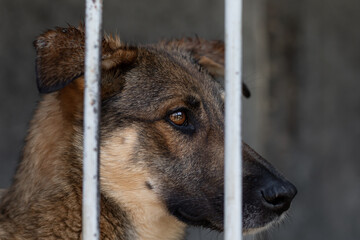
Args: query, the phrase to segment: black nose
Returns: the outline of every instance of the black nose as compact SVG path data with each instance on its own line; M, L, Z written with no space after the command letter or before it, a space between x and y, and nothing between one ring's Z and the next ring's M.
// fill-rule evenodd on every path
M261 192L263 199L263 203L265 207L280 214L289 209L291 202L297 193L297 190L295 186L289 182L280 180L278 181L275 180L268 184L268 186L262 189Z

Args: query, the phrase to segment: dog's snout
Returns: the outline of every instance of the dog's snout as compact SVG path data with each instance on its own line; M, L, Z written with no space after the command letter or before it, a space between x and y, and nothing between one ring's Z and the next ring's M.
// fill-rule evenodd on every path
M280 214L289 209L291 202L297 193L297 190L295 186L289 182L280 180L273 180L268 186L262 189L261 190L262 197L263 199L263 203L267 208Z

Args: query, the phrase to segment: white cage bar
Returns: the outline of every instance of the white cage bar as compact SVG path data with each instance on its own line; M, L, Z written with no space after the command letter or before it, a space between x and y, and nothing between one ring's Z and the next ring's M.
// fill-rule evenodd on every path
M241 79L242 73L241 69L242 61L242 0L225 0L225 89L226 96L225 103L225 217L224 222L225 240L242 240L242 170L241 121L241 91L242 86Z
M85 39L85 80L84 103L84 142L83 165L83 194L82 217L82 240L98 240L100 236L99 229L99 178L99 130L100 108L100 99L99 101L101 71L100 73L101 46L102 0L86 0Z

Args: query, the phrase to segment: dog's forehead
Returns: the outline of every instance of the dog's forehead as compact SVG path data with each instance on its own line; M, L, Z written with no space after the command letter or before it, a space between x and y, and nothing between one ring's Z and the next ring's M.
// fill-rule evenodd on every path
M166 49L156 48L140 48L138 58L136 65L123 76L124 80L124 85L117 93L115 102L117 109L123 113L132 113L135 108L138 116L151 114L156 112L159 113L159 117L167 111L179 107L192 107L197 105L204 104L213 108L220 108L223 104L221 94L220 86L210 75L207 71L203 69L192 59L190 55L184 52L173 52Z
M141 78L136 79L146 85L151 85L154 90L165 88L166 92L179 91L185 91L186 93L193 92L200 94L204 91L209 91L219 87L218 86L208 72L199 65L196 60L194 60L188 52L177 49L169 49L160 47L154 48L150 47L150 48L143 49L139 55L138 62L139 60L139 65L138 69L134 69L134 72L141 72Z

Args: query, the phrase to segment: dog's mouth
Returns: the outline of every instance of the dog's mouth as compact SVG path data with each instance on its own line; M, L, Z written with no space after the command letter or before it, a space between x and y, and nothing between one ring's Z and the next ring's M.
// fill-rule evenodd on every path
M204 216L200 215L195 215L192 213L187 212L186 210L180 207L176 210L175 214L179 216L181 218L188 222L189 221L194 222L192 223L203 222L204 220Z
M207 216L203 215L199 215L197 214L191 213L180 207L173 213L178 219L190 225L196 226L200 226L208 228L221 232L223 231L223 226L222 222L220 223L215 223L211 221L208 220Z
M192 211L187 210L187 209L182 207L178 207L174 212L173 210L173 215L174 215L180 220L190 225L199 226L209 225L209 223L206 218L207 217L202 214L199 214Z
M171 213L181 221L189 225L196 226L200 226L218 231L223 231L223 225L222 216L216 217L215 218L210 216L210 211L204 211L204 209L191 207L185 206L178 206L177 208L173 208L171 212ZM219 220L221 221L216 221Z
M188 204L173 206L169 209L171 213L181 221L189 225L196 226L200 226L211 229L217 231L222 232L224 231L223 212L220 212L213 208L206 208L202 205L195 208L195 204L189 204L189 202L185 202ZM263 231L280 222L281 222L285 214L285 213L279 215L270 213L261 208L257 208L256 212L259 212L259 214L254 214L255 209L244 208L245 214L243 217L246 219L243 223L243 232L245 235L259 232ZM252 214L247 214L250 212Z

